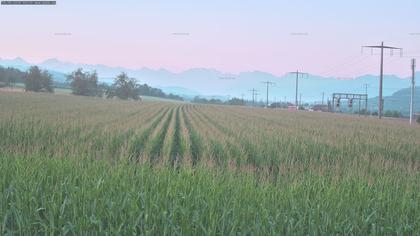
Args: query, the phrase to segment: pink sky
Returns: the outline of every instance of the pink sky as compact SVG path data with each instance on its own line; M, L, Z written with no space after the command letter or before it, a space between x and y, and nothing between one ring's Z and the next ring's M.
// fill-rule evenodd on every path
M398 7L391 1L366 1L357 0L350 3L340 3L330 0L323 0L310 2L299 0L292 3L285 1L263 1L233 0L228 2L219 0L201 2L181 0L168 3L161 1L101 1L61 0L57 6L43 7L0 7L0 19L2 23L2 35L0 39L0 58L22 57L28 61L37 63L49 58L58 58L65 61L135 68L147 67L154 69L164 68L174 72L195 68L213 68L221 71L234 73L257 70L280 75L292 70L300 69L310 73L329 76L350 77L368 73L377 74L379 70L379 55L370 55L369 49L361 56L360 45L378 44L383 40L394 46L403 47L406 53L404 58L385 56L385 73L406 76L410 73L409 59L420 55L420 17L416 10L420 8L420 1L400 1ZM379 3L383 5L380 11L376 8Z

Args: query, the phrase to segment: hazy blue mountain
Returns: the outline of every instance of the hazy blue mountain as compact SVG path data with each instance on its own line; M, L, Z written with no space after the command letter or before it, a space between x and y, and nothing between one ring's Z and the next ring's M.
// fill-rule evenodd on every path
M384 99L384 110L393 110L400 111L404 116L408 116L410 107L411 88L406 88L398 91L394 93L390 96L386 96L382 99ZM420 113L420 87L415 87L414 106L414 111L418 113ZM371 106L373 111L377 111L378 105L378 98L376 97L369 100L369 110Z
M101 74L102 77L112 77L121 72L128 70L121 67L110 67L103 65L78 64L66 62L59 61L58 59L49 59L38 65L41 67L51 70L59 71L67 74L79 68L82 68L87 71L96 71Z
M31 65L31 64L27 62L23 59L19 57L18 57L14 59L1 59L0 57L0 65L4 67L13 67L20 70L27 70Z
M6 60L0 59L0 66L7 67L11 67L24 71L28 70L30 66L34 65L32 64L27 62L23 59L19 57L14 59L9 60L5 59ZM41 68L48 69L51 74L56 82L58 82L62 83L66 81L66 74L59 70L50 69L46 67L39 65Z
M266 88L263 81L271 81L276 84L270 87L269 94L270 101L278 100L282 100L286 97L288 101L295 101L295 75L287 75L277 76L269 73L258 71L244 72L237 74L224 73L214 69L196 68L188 70L178 73L174 73L164 69L155 70L146 68L136 69L131 69L120 67L111 67L103 65L92 65L63 62L56 59L50 59L38 64L41 68L50 70L56 80L61 81L65 79L65 75L78 68L82 68L87 71L97 71L100 80L107 83L112 82L112 78L123 71L130 76L135 78L141 83L146 83L153 87L161 88L166 92L190 97L198 95L209 97L216 96L227 99L229 97L244 97L249 100L251 99L250 89L254 88L259 91L258 100L265 100L266 94ZM299 79L299 94L302 94L302 100L306 102L320 101L322 98L322 93L325 92L325 102L335 92L360 93L365 93L364 84L369 84L368 91L369 97L373 97L378 96L378 76L370 75L365 75L352 79L343 80L332 78L327 78L313 75ZM397 91L410 86L410 80L407 78L402 78L392 75L385 75L384 80L384 96L390 96ZM25 70L32 64L26 62L21 58L17 58L13 60L0 60L0 65L7 66L11 66Z

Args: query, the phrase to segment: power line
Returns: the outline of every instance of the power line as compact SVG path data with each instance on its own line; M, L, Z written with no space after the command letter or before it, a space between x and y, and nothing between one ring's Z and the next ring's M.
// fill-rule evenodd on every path
M335 78L334 74L343 74L343 75L347 74L352 75L348 77L357 77L364 74L368 74L367 71L370 71L375 65L370 61L365 61L371 56L365 55L358 58L354 58L351 60L338 65L340 66L330 68L330 70L323 70L323 72L317 74L321 74L325 77L330 77ZM412 59L417 57L415 56L407 56L407 51L404 50L404 56L400 57L390 57L388 60L385 56L384 61L387 64L396 62L403 63L402 60L408 58ZM369 55L380 55L380 53L373 53ZM417 58L420 58L418 55Z
M353 56L349 58L346 58L343 63L338 64L334 66L327 67L327 69L321 70L323 71L316 73L321 75L326 74L330 74L332 70L333 71L338 70L341 68L345 67L349 67L349 64L352 64L356 62L358 63L360 58L366 59L364 58L367 58L362 55L356 55L358 56Z
M337 72L352 72L348 70L351 68L354 68L365 62L369 57L367 56L360 56L350 61L345 62L339 65L340 66L333 67L328 70L324 70L323 73L324 74L329 75L334 78L333 74L337 74Z
M399 90L404 89L407 87L402 87L398 88L394 87L385 87L387 88L383 87L382 89L385 90ZM379 89L378 88L380 87L373 86L369 86L369 88Z

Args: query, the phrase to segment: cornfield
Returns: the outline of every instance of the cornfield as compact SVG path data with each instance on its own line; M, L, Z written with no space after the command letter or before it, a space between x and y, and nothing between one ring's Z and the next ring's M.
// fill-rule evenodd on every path
M104 234L128 235L133 234L160 235L284 235L288 234L309 235L420 235L420 126L410 126L398 120L379 120L372 118L311 112L295 112L255 108L202 105L186 103L117 101L72 96L23 93L0 93L0 211L1 235L61 234L66 235Z

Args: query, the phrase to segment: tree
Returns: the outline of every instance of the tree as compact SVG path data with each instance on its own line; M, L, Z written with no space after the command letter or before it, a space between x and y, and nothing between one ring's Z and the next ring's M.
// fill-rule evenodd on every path
M209 100L208 100L204 98L200 98L199 96L195 96L192 102L194 103L211 104L216 104L220 105L223 104L223 101L219 99L215 99L213 98Z
M53 92L53 79L51 74L47 71L42 71L36 66L32 66L28 71L25 81L25 90L27 91L40 92Z
M182 101L183 99L183 98L177 95L171 94L165 94L162 90L155 88L148 86L150 85L144 84L142 85L138 85L137 90L139 95L149 96L165 98Z
M371 113L369 111L365 109L361 109L360 112L356 111L353 113L357 114L364 115L368 115Z
M5 68L1 66L0 67L0 85L5 86L9 86L14 84L15 83L25 83L25 78L26 80L27 73L14 68Z
M70 81L70 85L72 89L72 93L76 95L89 96L96 96L101 93L98 87L98 77L96 72L91 73L85 72L80 68L78 69L67 76L67 81Z
M101 97L101 98L108 93L108 92L111 88L108 84L104 83L100 83L99 85L98 83L98 87L96 96Z
M233 98L229 100L225 103L228 105L234 105L243 106L245 105L245 101L242 99L237 98Z
M42 81L41 79L43 90L44 88L46 92L54 92L53 83L53 78L51 74L47 71L43 71L42 74Z
M139 87L135 79L133 78L129 78L127 74L123 72L114 79L114 82L111 89L108 89L106 93L108 98L118 97L118 98L126 100L128 99L139 100L140 98L138 93L138 89Z

